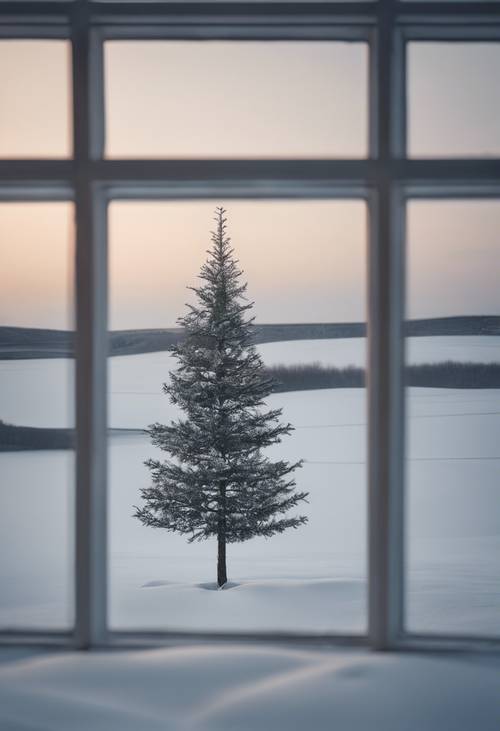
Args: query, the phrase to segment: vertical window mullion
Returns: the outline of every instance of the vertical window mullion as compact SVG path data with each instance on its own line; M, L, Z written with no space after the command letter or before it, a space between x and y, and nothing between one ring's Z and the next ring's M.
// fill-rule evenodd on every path
M403 425L402 354L403 350L402 323L404 289L403 274L404 268L401 230L403 221L401 199L392 175L394 156L401 154L404 141L404 73L399 70L401 44L396 37L393 2L389 0L378 9L378 29L371 56L372 104L372 155L376 156L377 171L370 229L368 333L368 384L369 422L368 451L369 515L368 521L369 573L369 642L376 650L392 647L402 630L403 606L403 445Z
M107 443L106 380L107 338L106 306L107 266L106 243L106 204L99 196L91 174L91 160L99 154L99 141L92 132L104 128L98 121L103 112L101 100L102 76L101 56L92 53L87 2L77 2L72 19L73 102L76 232L76 391L77 460L76 495L75 636L77 647L87 648L102 642L106 634L107 575L106 456Z

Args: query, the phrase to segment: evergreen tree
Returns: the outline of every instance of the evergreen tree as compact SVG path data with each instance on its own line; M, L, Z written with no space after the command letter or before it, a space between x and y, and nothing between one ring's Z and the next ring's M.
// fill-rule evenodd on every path
M269 536L306 523L306 516L287 517L286 513L307 497L308 493L295 491L295 482L291 475L301 462L272 461L261 451L292 431L292 425L280 423L281 409L267 409L264 400L272 391L274 381L266 376L263 363L252 342L252 326L254 318L246 315L253 305L245 299L246 288L226 232L225 210L219 207L216 211L217 230L212 233L212 245L199 276L201 284L193 289L197 301L178 322L185 332L185 338L171 349L179 365L171 375L171 382L163 385L163 390L186 416L168 425L156 423L148 429L153 444L170 455L165 461L147 460L152 476L152 486L141 490L144 506L136 509L135 516L145 525L162 528L189 535L189 542L216 537L218 545L217 584L226 584L226 544L246 540L256 536Z

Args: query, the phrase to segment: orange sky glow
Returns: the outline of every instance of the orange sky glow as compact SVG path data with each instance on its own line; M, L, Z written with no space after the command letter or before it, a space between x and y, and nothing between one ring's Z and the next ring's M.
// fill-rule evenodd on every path
M255 42L116 42L105 44L106 113L106 156L111 157L362 157L367 155L367 52L363 43ZM189 296L185 286L194 283L210 239L213 209L222 202L228 210L230 234L249 283L249 296L256 302L255 313L259 322L356 321L365 319L367 212L363 201L213 201L113 202L109 210L110 296L109 319L111 328L166 327L174 325ZM414 317L460 314L499 314L500 201L423 201L410 203L408 218L408 315ZM500 65L500 43L446 44L412 44L409 53L409 150L412 155L462 154L491 155L500 152L500 91L490 70ZM71 203L4 203L0 203L0 324L60 328L73 326L73 208ZM0 41L0 157L68 157L71 153L69 45L64 41L8 41Z

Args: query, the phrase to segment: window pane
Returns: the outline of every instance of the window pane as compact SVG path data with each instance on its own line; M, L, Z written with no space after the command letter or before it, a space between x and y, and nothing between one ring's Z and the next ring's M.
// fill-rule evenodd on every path
M289 42L214 42L112 41L105 45L106 81L106 153L108 157L319 157L323 156L362 157L367 155L367 46L361 43Z
M0 628L68 629L73 624L73 601L72 597L74 468L73 431L74 424L72 339L73 315L72 292L73 253L73 211L70 203L0 203L0 312L0 556Z
M258 324L257 347L267 368L280 367L275 375L284 387L267 398L268 406L283 408L283 420L292 423L296 430L265 452L273 459L306 460L296 474L298 489L310 492L309 500L289 513L307 515L309 523L267 539L259 537L227 545L229 590L216 593L216 538L188 544L186 535L142 525L133 515L135 505L143 505L139 491L152 482L145 458L167 459L141 430L156 421L165 424L182 415L160 389L178 363L165 349L179 334L175 321L196 298L185 286L195 284L210 241L215 202L116 202L110 206L110 305L112 356L109 361L110 393L110 625L115 629L133 628L229 631L363 632L366 628L366 503L365 460L366 402L361 373L366 358L364 337L366 216L363 202L226 202L229 232L249 288L248 292ZM308 364L310 370L295 370Z
M9 158L44 157L68 157L72 151L70 113L70 47L68 42L56 40L0 40L0 157Z
M486 157L500 154L500 85L496 71L500 66L500 43L432 43L409 43L408 60L409 133L408 137L409 155L416 157L428 157L471 156Z
M407 390L407 545L408 551L407 626L411 631L492 635L500 634L500 513L499 452L500 412L500 302L498 271L500 256L500 201L411 201L408 212L408 287ZM423 318L417 326L411 323L415 318Z

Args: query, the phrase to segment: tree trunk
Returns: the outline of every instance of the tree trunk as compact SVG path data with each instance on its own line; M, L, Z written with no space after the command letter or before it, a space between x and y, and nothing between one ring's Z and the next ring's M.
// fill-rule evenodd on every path
M226 542L225 535L221 535L219 531L218 538L218 551L217 574L217 583L219 587L223 586L227 581L226 556Z
M218 528L217 538L218 542L217 582L218 586L221 587L227 582L226 555L226 487L224 483L219 484L220 498Z

